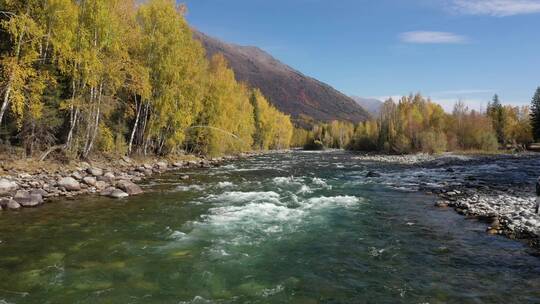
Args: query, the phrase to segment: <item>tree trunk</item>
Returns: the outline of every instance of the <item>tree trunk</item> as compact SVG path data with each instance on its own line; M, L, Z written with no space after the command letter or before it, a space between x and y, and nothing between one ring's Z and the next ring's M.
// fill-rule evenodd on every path
M100 111L100 106L102 98L102 95L103 83L100 83L99 91L97 101L96 113L94 123L93 130L91 130L92 134L91 132L90 138L87 149L86 149L84 157L87 158L91 151L93 147L99 129Z
M73 136L74 131L78 116L78 109L75 109L75 105L74 105L76 93L76 89L75 80L73 80L72 83L72 102L70 108L70 127L66 141L65 145L66 149L70 147Z
M4 115L8 107L9 103L9 99L11 91L11 85L8 85L4 98L4 100L0 109L0 127Z
M134 98L137 111L136 117L132 131L130 137L128 148L128 155L130 155L132 151L132 146L135 135L140 117L140 115L142 107L142 99L140 104L137 103L137 98L136 94L134 94Z

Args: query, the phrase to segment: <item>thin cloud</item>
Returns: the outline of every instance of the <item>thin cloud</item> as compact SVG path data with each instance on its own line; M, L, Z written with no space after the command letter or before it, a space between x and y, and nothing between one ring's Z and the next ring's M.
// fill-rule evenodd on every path
M440 96L455 95L468 95L489 94L494 94L495 92L494 90L490 89L462 89L460 90L456 90L440 91L432 93L432 95Z
M500 17L528 14L540 13L540 0L451 0L451 8L459 13L474 15L486 15Z
M446 32L424 31L413 31L400 34L400 40L405 43L426 44L461 44L466 43L470 40L465 36L459 35L454 33Z

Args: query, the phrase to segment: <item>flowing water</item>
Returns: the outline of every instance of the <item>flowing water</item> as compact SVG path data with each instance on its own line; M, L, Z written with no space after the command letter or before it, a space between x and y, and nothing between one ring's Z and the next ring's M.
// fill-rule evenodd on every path
M413 182L405 170L389 171L387 178L370 179L365 177L370 165L361 163L345 152L304 153L293 152L261 156L214 169L189 171L190 181L181 181L178 174L168 174L152 179L144 195L119 201L96 197L88 197L51 203L41 208L0 214L0 303L426 303L540 303L540 261L522 243L485 234L486 224L467 220L451 211L433 208L434 197L391 185L402 177L410 187Z

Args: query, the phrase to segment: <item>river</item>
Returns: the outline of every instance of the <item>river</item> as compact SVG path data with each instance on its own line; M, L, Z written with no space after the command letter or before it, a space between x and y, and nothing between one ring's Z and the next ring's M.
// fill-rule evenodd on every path
M263 155L209 170L197 169L161 175L147 182L144 195L119 201L91 196L49 203L42 208L0 213L0 303L374 303L540 303L540 262L523 243L485 234L486 224L465 219L452 211L434 208L436 197L394 186L380 179L365 178L369 165L354 159L354 155L339 151L317 153L297 152ZM190 175L190 180L181 180L180 175Z

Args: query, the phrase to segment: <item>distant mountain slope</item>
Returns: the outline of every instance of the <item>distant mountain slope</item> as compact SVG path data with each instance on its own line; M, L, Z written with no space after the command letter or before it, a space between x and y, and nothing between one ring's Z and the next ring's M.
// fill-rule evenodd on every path
M202 42L209 56L219 53L223 54L229 62L231 67L235 72L237 80L245 82L252 86L260 89L270 102L283 112L290 114L298 124L303 121L302 114L320 121L341 120L355 122L366 120L370 115L352 99L336 90L330 86L315 79L307 76L280 62L264 51L256 47L242 46L226 43L194 30L194 37Z
M383 102L377 99L371 98L366 98L355 96L350 97L357 102L360 106L366 110L373 116L378 116L383 105Z

